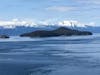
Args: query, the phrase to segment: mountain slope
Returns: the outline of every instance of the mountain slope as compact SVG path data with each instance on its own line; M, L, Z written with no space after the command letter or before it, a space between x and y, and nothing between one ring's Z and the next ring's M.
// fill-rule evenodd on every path
M63 27L60 27L60 28L53 30L48 30L50 31L44 30L38 30L33 32L21 34L20 36L23 37L49 37L62 36L66 36L79 35L92 35L92 33L87 31L83 31L75 30Z
M48 26L44 26L32 27L18 26L14 28L11 28L7 29L9 28L4 28L0 27L0 34L3 35L3 34L8 35L14 36L15 35L19 35L24 33L33 32L31 31L42 30L40 29L45 30L53 30L60 27L61 26L56 25L54 26L50 25ZM81 27L73 26L75 27L68 26L67 28L79 30L85 31L89 31L95 33L100 33L100 27L95 27L91 26Z

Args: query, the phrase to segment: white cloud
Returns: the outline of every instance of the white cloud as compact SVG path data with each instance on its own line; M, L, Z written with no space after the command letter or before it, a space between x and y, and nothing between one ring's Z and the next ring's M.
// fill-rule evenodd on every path
M100 0L75 0L81 3L85 3L90 4L100 5Z
M45 9L47 10L58 11L63 12L72 11L77 9L74 7L61 6L52 6Z

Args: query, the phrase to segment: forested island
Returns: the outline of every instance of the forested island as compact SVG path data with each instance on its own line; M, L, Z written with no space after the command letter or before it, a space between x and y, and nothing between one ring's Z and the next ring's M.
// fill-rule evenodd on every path
M52 37L63 36L67 36L80 35L78 36L83 35L92 35L92 32L86 31L82 31L68 28L64 27L59 27L58 29L52 30L39 30L28 33L26 33L19 35L22 37Z

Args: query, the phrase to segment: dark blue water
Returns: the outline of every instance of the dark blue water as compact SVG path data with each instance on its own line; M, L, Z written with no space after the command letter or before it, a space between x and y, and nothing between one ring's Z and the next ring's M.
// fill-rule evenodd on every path
M92 36L82 36L64 37L44 38L28 38L12 37L9 39L0 39L0 75L100 75L100 35L94 35Z

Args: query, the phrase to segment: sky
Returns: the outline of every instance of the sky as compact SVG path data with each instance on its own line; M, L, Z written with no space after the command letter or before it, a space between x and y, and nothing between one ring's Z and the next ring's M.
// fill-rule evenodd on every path
M0 25L8 25L13 23L11 22L17 23L14 21L18 21L21 20L20 23L24 22L23 24L27 23L31 23L31 21L34 25L39 23L42 24L54 24L58 23L63 24L60 22L63 22L68 24L68 23L64 21L74 21L78 22L82 24L84 23L85 24L89 24L97 26L100 26L100 20L99 22L100 17L99 12L100 14L100 0L0 0Z

